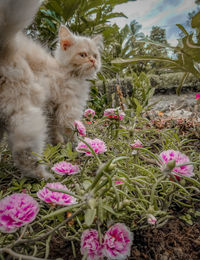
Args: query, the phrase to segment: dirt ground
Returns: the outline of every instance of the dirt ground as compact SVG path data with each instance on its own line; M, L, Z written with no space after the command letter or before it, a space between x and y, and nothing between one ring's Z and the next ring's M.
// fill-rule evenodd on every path
M195 224L191 226L182 221L177 218L169 221L166 225L161 228L151 227L145 230L139 230L134 232L134 239L132 248L131 255L127 260L193 260L200 260L200 222ZM63 258L65 260L81 260L80 247L78 242L76 252L78 254L74 258L72 251L70 242L65 243L61 242L58 238L54 238L54 242L51 246L51 258L55 259L59 257Z

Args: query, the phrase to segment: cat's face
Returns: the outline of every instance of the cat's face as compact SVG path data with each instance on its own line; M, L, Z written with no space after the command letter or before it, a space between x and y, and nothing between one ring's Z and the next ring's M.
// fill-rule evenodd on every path
M60 45L58 52L57 51L59 61L62 65L66 66L66 68L73 76L86 78L90 79L93 78L100 69L101 65L101 61L99 48L103 45L101 36L97 36L93 39L85 37L73 35L65 26L61 26L59 33Z

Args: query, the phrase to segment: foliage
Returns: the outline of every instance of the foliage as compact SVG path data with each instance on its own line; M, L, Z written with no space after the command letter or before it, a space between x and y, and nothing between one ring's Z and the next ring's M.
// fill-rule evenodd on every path
M134 63L141 61L151 61L164 62L166 63L165 67L172 69L174 71L180 71L184 72L183 77L177 89L177 94L180 94L181 88L189 74L191 73L198 78L200 78L200 70L199 66L200 58L200 41L195 42L193 39L193 33L188 33L182 25L178 24L179 29L186 35L183 38L179 40L179 44L175 47L170 47L169 45L154 43L157 47L158 46L165 48L169 48L169 47L173 50L175 54L173 58L148 56L129 58L131 59L117 59L112 62L115 64L125 65L129 64ZM200 24L199 23L200 12L198 12L192 19L191 25L193 29L194 28L198 29Z
M38 216L34 222L11 234L0 234L0 239L2 259L6 259L7 253L14 256L16 251L19 257L25 259L25 254L36 258L49 258L49 250L55 236L62 241L71 241L75 260L78 252L75 250L74 243L80 244L80 238L83 231L91 227L98 230L100 238L107 229L108 224L120 222L126 224L132 231L148 227L149 216L152 215L157 219L156 226L159 227L165 224L176 212L183 220L189 209L194 211L197 206L200 189L199 152L197 144L198 140L187 139L186 135L182 136L174 129L165 129L161 131L153 126L150 121L137 115L129 117L129 109L125 119L121 121L99 118L87 127L88 136L92 138L96 137L105 141L107 148L107 153L98 155L89 148L95 156L91 157L79 156L72 148L70 142L65 146L48 146L43 155L40 162L46 164L49 169L57 162L64 160L80 166L79 174L69 176L55 175L56 180L66 185L77 198L78 203L68 207L52 206L44 203L40 203L41 208ZM190 178L182 176L180 181L170 180L170 176L164 175L159 165L160 161L158 155L163 151L170 149L178 150L188 155L194 164L195 178ZM5 168L1 168L1 197L17 192L25 192L39 201L36 195L37 191L44 187L45 181L30 180L26 178L20 179L15 169L9 170L9 175ZM144 148L135 148L133 151L130 145L137 139L141 140ZM195 220L193 213L190 217L190 223ZM3 145L4 154L8 153ZM115 181L123 181L117 185Z
M129 106L127 107L137 111L140 114L143 110L145 107L147 110L149 109L148 104L151 97L153 96L154 92L155 89L151 87L151 85L149 79L146 74L142 72L138 77L136 73L132 73L132 83L133 87L132 96L126 98L126 104Z
M54 50L56 42L58 29L61 24L66 24L73 32L88 35L92 35L97 34L102 32L106 29L108 20L117 17L125 17L124 13L119 13L112 11L116 5L128 2L128 0L99 0L95 1L91 0L48 0L43 3L37 16L36 17L35 21L28 30L29 34L33 35L38 38L42 42L47 43L50 48Z

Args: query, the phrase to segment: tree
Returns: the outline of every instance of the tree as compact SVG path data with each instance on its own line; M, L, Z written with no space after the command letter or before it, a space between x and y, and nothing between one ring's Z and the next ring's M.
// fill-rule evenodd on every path
M157 26L153 26L150 33L150 39L155 42L161 43L165 43L163 44L167 43L166 36L166 30L161 28L162 27Z
M49 48L54 49L56 45L56 41L58 29L61 24L66 24L69 28L73 32L82 34L91 35L97 34L103 32L106 27L109 20L116 17L127 17L121 12L114 12L113 10L116 5L128 2L128 0L100 0L96 1L92 0L48 0L43 3L33 24L29 27L27 32L33 36L38 38L40 41L48 44Z

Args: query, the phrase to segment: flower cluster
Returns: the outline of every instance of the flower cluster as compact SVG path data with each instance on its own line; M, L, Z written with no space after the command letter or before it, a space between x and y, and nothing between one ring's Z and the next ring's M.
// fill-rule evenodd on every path
M75 127L80 135L85 136L86 136L86 129L84 125L81 121L75 120L74 123Z
M160 156L162 160L162 170L163 170L173 161L175 162L174 167L172 170L172 172L175 176L180 177L176 175L176 173L189 177L193 176L194 175L193 170L193 165L183 165L190 163L190 159L186 155L181 153L181 152L173 150L166 150L161 153ZM178 167L175 165L180 165L183 164L182 166L178 166Z
M76 151L81 152L79 153L84 153L88 156L93 156L91 152L89 150L88 144L89 145L94 151L97 155L98 154L106 152L107 150L105 143L101 140L96 138L96 139L85 138L84 140L88 145L87 146L84 142L79 142L78 146L76 147Z
M81 251L82 255L87 254L87 258L88 260L92 260L103 259L103 257L107 257L109 259L122 259L120 260L126 259L127 256L130 256L130 252L133 238L133 236L129 229L125 225L121 223L117 223L108 229L108 230L105 234L102 240L102 243L100 244L97 231L92 229L90 230L85 230L82 235L81 240Z
M117 109L111 108L107 109L104 111L104 117L112 119L124 120L123 119L125 115L126 114L122 111Z
M51 169L56 173L60 175L70 175L75 174L79 172L79 167L76 165L72 165L72 164L65 161L61 161L61 162L54 164L54 165Z
M67 206L72 205L77 203L76 198L75 198L72 196L65 193L53 191L49 190L48 188L70 192L65 185L62 184L58 182L54 183L47 183L43 189L39 190L37 193L38 198L39 198L47 203L49 203L53 205L60 205Z
M13 194L8 196L0 200L0 231L6 233L11 233L15 232L18 228L32 222L36 217L39 211L39 205L36 200L31 197L30 195L23 193L15 193Z

